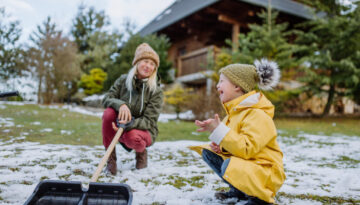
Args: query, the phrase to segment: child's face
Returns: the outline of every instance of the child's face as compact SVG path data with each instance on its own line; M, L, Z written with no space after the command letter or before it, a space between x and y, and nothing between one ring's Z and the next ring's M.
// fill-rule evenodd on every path
M225 75L221 74L220 73L220 78L218 83L216 87L217 87L217 91L219 92L219 96L222 103L225 103L234 99L242 95L239 87L230 82L230 81Z

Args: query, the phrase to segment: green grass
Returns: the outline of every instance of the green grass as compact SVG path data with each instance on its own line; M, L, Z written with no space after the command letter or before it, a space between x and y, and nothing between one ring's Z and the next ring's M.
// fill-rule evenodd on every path
M186 140L208 141L208 133L201 133L196 131L197 127L195 126L194 122L174 121L170 121L167 123L163 123L159 122L158 125L159 130L159 134L157 138L157 141L167 141Z
M282 192L278 192L276 198L278 199L281 197L285 197L291 199L311 200L317 201L322 203L323 204L359 204L360 202L360 200L358 200L351 198L334 197L322 196L315 195L309 194L303 194L295 195L289 194Z
M0 118L12 118L16 126L8 127L0 126L1 139L8 140L15 137L26 136L27 141L38 142L45 144L59 144L82 145L102 145L101 128L101 118L98 117L85 115L69 111L65 109L52 109L44 106L32 105L25 105L21 106L13 105L4 105L7 109L0 109ZM290 136L296 136L302 132L314 134L334 135L339 134L354 136L360 136L360 132L359 119L353 118L327 118L323 119L301 118L279 118L275 120L276 127L286 133L281 135ZM194 122L176 121L170 121L167 123L158 122L159 134L156 140L161 141L191 140L208 141L208 133L200 133L196 132L196 127ZM71 134L62 134L61 130L71 131ZM51 132L40 131L46 128L52 128ZM40 122L40 125L34 125L33 122ZM16 139L15 141L22 141L25 139ZM20 133L29 133L26 135ZM300 136L298 140L302 140Z
M85 115L60 109L52 109L45 107L40 107L37 105L25 105L21 106L13 105L4 105L7 109L0 109L0 118L12 118L16 126L22 126L20 127L0 127L1 138L10 140L11 136L17 137L21 136L21 133L29 133L25 135L27 141L38 142L45 144L61 144L84 145L99 145L102 143L101 134L101 119L97 117ZM73 132L70 135L66 134L61 134L61 130L65 130ZM40 131L46 128L51 128L52 132L46 132ZM4 132L2 131L10 128L10 132ZM35 122L40 122L40 125L32 124Z
M351 136L360 136L360 125L359 127L360 118L342 118L331 117L327 118L275 118L275 122L277 129L283 130L290 135L295 136L301 132L312 134L329 135L334 135L339 134Z

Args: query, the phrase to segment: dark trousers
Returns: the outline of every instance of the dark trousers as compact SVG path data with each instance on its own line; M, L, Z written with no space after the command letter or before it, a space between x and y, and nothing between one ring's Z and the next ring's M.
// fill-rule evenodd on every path
M203 149L202 154L202 156L204 160L214 171L221 179L230 186L230 191L234 191L243 193L245 195L244 193L234 187L228 182L223 178L226 169L230 161L230 159L223 160L222 157L221 157L214 153L206 149Z
M223 178L225 171L229 164L230 160L230 159L223 160L221 157L214 153L206 149L203 149L202 153L202 157L207 164L214 170L214 172L230 186L230 192L231 192L235 195L241 195L249 199L245 205L268 205L270 204L266 202L255 197L246 195L246 194L232 186L232 185Z

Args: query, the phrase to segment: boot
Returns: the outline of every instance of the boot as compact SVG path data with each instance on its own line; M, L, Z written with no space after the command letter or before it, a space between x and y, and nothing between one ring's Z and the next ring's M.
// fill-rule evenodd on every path
M219 200L224 200L232 198L237 198L238 202L240 200L246 200L248 199L246 195L242 192L232 187L231 187L229 191L227 192L223 191L217 192L215 193L215 197Z
M111 173L112 175L116 175L117 171L117 164L116 162L117 160L115 147L114 149L111 153L107 161L106 170L107 173Z
M136 152L136 169L142 169L147 167L147 150L145 149L144 151L140 153L141 152Z

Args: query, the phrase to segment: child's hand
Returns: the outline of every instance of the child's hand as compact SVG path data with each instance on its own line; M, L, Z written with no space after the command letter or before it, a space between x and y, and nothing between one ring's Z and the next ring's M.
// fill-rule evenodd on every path
M210 144L210 147L213 151L217 153L221 153L221 151L220 146L216 144L213 142Z
M214 119L211 118L204 121L195 120L195 125L199 127L200 128L196 130L199 132L204 132L206 131L213 132L213 131L221 122L217 113L216 115L215 113L214 118Z

